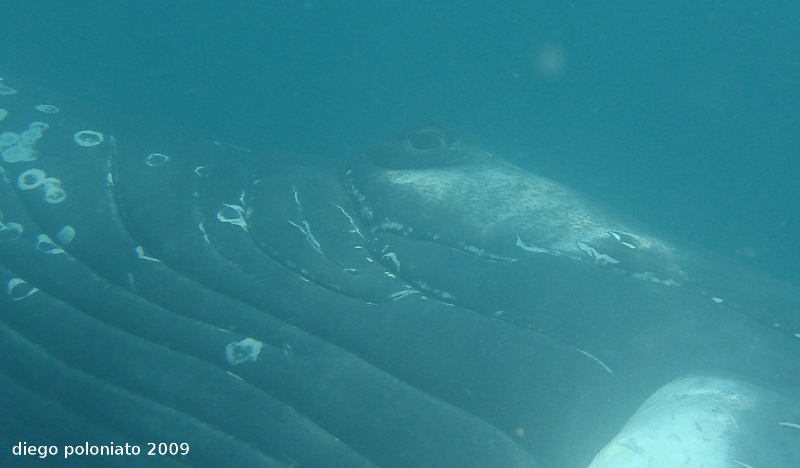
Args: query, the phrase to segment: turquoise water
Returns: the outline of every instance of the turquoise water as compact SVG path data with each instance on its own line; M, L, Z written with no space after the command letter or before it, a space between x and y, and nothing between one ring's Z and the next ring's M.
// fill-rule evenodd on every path
M0 33L2 73L75 97L122 119L134 119L260 150L339 159L419 123L433 121L459 126L516 163L576 187L671 238L720 252L786 278L800 279L800 188L800 138L797 84L800 80L800 11L795 2L671 2L669 6L631 1L602 5L597 2L373 1L285 1L134 2L76 1L54 5L23 1L4 5Z

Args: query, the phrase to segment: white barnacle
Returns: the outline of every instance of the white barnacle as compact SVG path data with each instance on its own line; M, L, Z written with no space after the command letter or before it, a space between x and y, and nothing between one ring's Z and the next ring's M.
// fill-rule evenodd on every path
M339 205L335 205L343 214L348 220L352 228L349 232L356 234L362 238L362 239L366 239L360 230L352 217L348 214L344 208Z
M400 263L395 253L391 252L389 252L382 255L382 258L390 260L394 265L397 273L401 272L400 271Z
M589 256L594 258L596 262L603 262L604 264L608 263L615 264L619 263L619 261L608 255L599 253L596 249L582 242L578 241L577 245L579 249L587 253Z
M297 206L302 210L302 206L300 202L298 193L295 187L293 186L292 185L292 189L294 201Z
M238 226L248 232L248 226L245 217L246 210L242 207L238 205L228 204L223 203L224 209L219 211L217 214L218 221ZM232 215L229 216L230 211L227 210L232 210Z
M64 245L69 244L75 238L76 232L74 228L69 225L65 225L60 229L56 235L56 238Z
M510 263L518 261L518 258L500 256L493 254L487 254L486 257L492 260L494 260L500 262Z
M205 229L204 224L205 223L200 222L198 225L199 230L202 232L204 241L208 243L210 243L210 240Z
M49 125L43 122L33 122L29 124L28 129L19 134L19 140L17 144L20 146L31 148L43 135L43 131L50 127Z
M24 280L20 278L11 278L7 284L7 293L13 301L19 301L28 297L39 291L38 288L31 286Z
M31 122L29 125L29 130L35 130L42 131L47 129L51 127L48 123L36 121L37 122Z
M361 208L362 215L368 220L372 220L374 216L374 214L370 208L366 205L363 205Z
M4 132L0 134L0 147L7 147L12 146L18 143L20 138L19 134L11 132Z
M288 221L291 225L296 227L303 233L306 240L317 252L322 253L321 244L317 240L311 231L309 223L306 221L302 221L303 227L291 221Z
M517 240L515 245L521 248L526 251L536 253L552 253L547 249L538 247L533 244L525 244L519 235L516 235Z
M145 255L144 250L142 246L137 246L135 250L139 259L160 263L161 262L159 259L149 256Z
M59 108L55 106L46 104L40 104L35 106L35 109L40 112L50 114L55 114L60 112Z
M577 351L589 358L603 367L605 371L607 371L609 374L614 375L614 373L606 364L596 357L589 353L585 351L578 348L576 348Z
M86 147L92 146L96 146L103 142L105 138L102 133L91 130L82 130L76 133L71 137L78 145Z
M60 179L48 177L43 180L41 185L44 187L44 200L49 203L56 204L63 202L66 198L66 191L62 188Z
M24 230L23 226L20 224L12 222L8 222L6 223L0 222L0 242L8 242L16 240L20 238Z
M225 352L228 363L233 366L250 361L256 361L257 358L263 346L263 343L252 338L246 338L237 342L232 342L226 345Z
M2 160L8 163L29 162L38 159L38 151L30 147L17 144L16 145L9 147L2 151Z
M640 279L658 284L669 286L677 286L680 284L671 279L663 280L655 276L655 274L651 272L645 272L643 273L634 273L631 275L635 278Z
M53 242L47 235L43 234L39 234L37 237L36 250L43 253L56 255L57 254L65 254L65 251Z
M240 151L244 151L249 153L253 153L253 150L238 146L234 144L218 141L213 141L212 143L216 146L221 147L225 146L226 147L232 148Z
M718 297L712 297L712 301L718 304L722 303L723 301L724 300Z
M404 225L400 223L391 221L387 221L373 229L373 232L382 231L401 231L404 229Z
M412 294L417 294L420 292L419 291L412 289L406 289L391 294L390 297L391 300L397 300Z
M98 145L104 141L104 135L99 132L91 130L83 130L75 133L73 136L74 141L79 145L85 147L92 147Z
M245 380L241 377L229 371L227 371L227 374L235 378L240 381L244 381Z
M483 256L486 252L485 250L474 246L464 246L463 249L467 252L471 253L477 256Z
M745 463L733 458L731 458L731 461L745 468L755 468L755 467L746 463Z
M147 155L145 160L145 164L150 167L159 167L163 165L169 161L170 157L164 154L160 153L151 153Z
M20 174L17 179L17 187L21 190L32 190L41 186L46 177L45 172L40 169L34 168L25 171Z

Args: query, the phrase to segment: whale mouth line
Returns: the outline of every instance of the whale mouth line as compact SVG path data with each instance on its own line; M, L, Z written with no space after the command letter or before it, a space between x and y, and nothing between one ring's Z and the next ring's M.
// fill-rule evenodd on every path
M433 232L420 232L411 226L397 222L387 220L382 223L370 228L371 235L388 235L400 238L408 238L417 241L424 242L483 259L495 262L506 263L517 262L518 258L493 253L491 250L462 242L446 242L441 234Z

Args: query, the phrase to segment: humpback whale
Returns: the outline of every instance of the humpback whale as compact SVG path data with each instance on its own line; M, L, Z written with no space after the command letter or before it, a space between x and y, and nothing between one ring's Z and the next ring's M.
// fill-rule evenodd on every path
M69 466L480 467L796 467L800 459L800 290L705 253L663 240L569 188L515 166L450 128L428 124L353 157L343 168L275 161L236 146L101 121L68 100L50 100L22 83L2 82L0 89L0 341L0 444L6 466L64 465L70 447ZM57 456L26 455L21 445L55 447ZM137 455L113 453L126 444L142 449Z

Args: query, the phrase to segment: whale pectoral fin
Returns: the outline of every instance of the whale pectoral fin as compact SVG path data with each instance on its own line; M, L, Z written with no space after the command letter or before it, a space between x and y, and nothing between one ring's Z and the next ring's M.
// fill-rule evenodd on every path
M736 466L747 467L770 466L784 468L800 466L800 424L791 421L800 421L800 404L796 401L762 387L725 378L691 376L675 380L665 385L644 402L615 438L598 453L588 468L630 468L643 466L670 467L686 465L723 468Z

